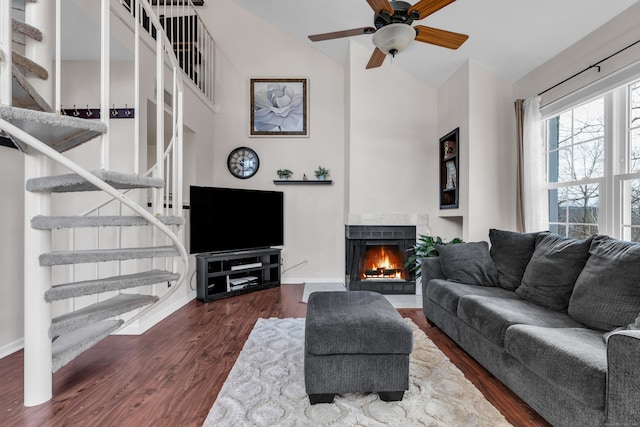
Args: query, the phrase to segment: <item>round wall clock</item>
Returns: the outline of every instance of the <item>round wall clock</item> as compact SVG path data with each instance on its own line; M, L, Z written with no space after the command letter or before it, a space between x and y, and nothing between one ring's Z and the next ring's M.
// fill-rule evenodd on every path
M242 179L246 179L252 177L257 171L259 167L259 157L255 151L247 147L238 147L231 151L228 157L227 164L230 173L237 178Z

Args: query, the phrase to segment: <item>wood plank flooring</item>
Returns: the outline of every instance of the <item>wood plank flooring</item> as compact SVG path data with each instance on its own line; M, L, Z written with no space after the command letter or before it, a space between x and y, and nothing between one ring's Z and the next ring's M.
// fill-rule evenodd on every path
M0 360L0 426L138 426L201 426L257 319L273 317L304 317L307 305L300 302L304 285L281 285L283 286L203 304L194 300L141 336L110 336L53 375L53 400L30 409L23 406L23 352L19 351ZM438 329L428 324L421 309L399 309L403 317L410 317L442 350L507 418L514 426L550 426L545 421L472 359Z

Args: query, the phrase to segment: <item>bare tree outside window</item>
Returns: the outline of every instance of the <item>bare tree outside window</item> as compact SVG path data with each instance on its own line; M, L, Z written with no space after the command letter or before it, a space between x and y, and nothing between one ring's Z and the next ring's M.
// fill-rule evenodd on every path
M550 230L559 234L576 238L583 238L598 233L599 192L599 184L592 181L596 178L602 178L604 174L605 148L604 134L605 129L604 98L599 98L548 120L548 178L550 183L567 183L549 191L550 210L549 214Z

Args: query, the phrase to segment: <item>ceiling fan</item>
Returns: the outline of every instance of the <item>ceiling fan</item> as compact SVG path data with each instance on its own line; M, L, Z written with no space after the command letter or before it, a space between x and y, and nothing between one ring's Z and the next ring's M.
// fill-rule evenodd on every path
M381 66L388 54L394 56L406 48L411 40L415 40L452 49L457 49L468 39L467 35L434 28L421 25L411 26L414 21L423 19L450 4L456 0L421 0L412 5L404 1L366 0L369 5L374 11L374 27L364 27L353 29L313 35L308 36L310 40L314 42L366 34L373 34L372 42L376 47L366 67L367 69Z

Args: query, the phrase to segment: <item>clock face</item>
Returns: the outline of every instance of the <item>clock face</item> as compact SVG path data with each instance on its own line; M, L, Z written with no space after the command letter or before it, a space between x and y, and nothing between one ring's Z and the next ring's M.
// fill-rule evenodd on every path
M257 153L253 150L247 147L238 147L231 152L228 157L227 164L230 173L237 178L246 179L252 177L257 171L259 167L259 159Z

